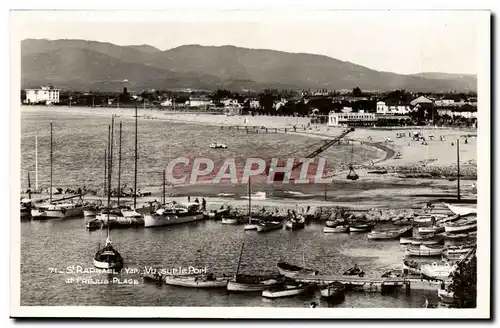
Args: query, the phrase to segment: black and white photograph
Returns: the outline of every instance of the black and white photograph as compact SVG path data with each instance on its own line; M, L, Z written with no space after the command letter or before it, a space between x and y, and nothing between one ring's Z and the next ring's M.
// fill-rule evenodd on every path
M11 80L10 123L11 128L10 313L11 317L314 318L490 318L490 19L490 11L331 10L291 11L172 10L168 11L72 10L32 11L10 11Z

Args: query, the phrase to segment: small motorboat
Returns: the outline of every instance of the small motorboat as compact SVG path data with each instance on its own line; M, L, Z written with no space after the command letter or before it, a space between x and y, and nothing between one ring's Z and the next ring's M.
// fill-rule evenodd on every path
M330 227L326 226L323 228L323 232L326 233L344 233L349 232L349 226L345 225L338 225L340 226Z
M278 285L283 283L283 279L280 277L253 276L246 275L236 275L236 277L230 280L227 284L227 290L235 292L260 292L266 289L271 288Z
M286 282L281 285L269 288L262 291L262 296L268 298L278 298L294 296L302 294L311 291L316 287L316 283L302 283L290 282Z
M373 240L395 239L399 238L403 235L409 232L410 232L413 227L411 225L397 230L391 229L393 230L383 231L373 231L369 233L368 234L367 238Z
M216 277L213 273L208 273L210 274L199 276L165 276L164 281L165 284L170 285L186 287L197 288L226 288L230 279L229 277L224 277L220 278Z
M432 226L422 227L418 227L418 233L421 234L428 234L432 233L435 234L440 233L445 231L445 227L440 225L441 226Z
M249 220L247 224L245 224L244 229L245 230L257 230L258 225L262 222L261 221L260 219L249 218Z
M288 278L293 278L298 274L313 275L317 275L318 271L311 269L298 266L282 261L281 261L277 263L277 267L280 274Z
M443 248L442 247L438 248L430 248L429 246L425 246L424 248L421 247L425 245L421 245L420 247L408 247L405 252L406 257L407 256L415 256L426 257L437 256L441 256L443 252Z
M93 220L89 220L86 224L86 229L90 231L101 229L103 227L103 223L101 220L97 219L91 219Z
M238 225L240 223L239 218L235 217L227 217L223 216L221 222L223 224L234 225Z
M343 299L345 296L345 286L341 283L337 281L334 282L327 285L321 289L321 296L326 298L329 299Z
M466 254L470 252L474 247L474 245L469 245L463 246L465 245L461 245L459 246L448 246L446 250L447 254Z
M326 220L325 222L325 226L328 227L335 227L337 224L338 223L334 220Z
M456 300L454 296L454 293L445 289L441 288L438 291L438 296L441 302L448 304L455 304L456 302Z
M303 229L305 226L305 219L304 217L299 215L297 218L291 219L286 221L285 226L286 229L296 230Z
M349 226L349 231L352 232L367 232L371 230L372 226L371 224L363 223L365 224L354 223Z
M411 244L413 240L413 238L409 237L400 237L400 244L403 245Z
M445 232L448 233L461 233L470 231L478 229L477 228L477 221L475 220L459 220L457 222L445 225Z
M211 143L209 147L213 149L226 149L227 147L227 145L222 143Z
M356 276L363 277L364 275L364 271L357 266L357 264L355 264L355 265L344 272L343 275L352 276Z
M267 232L269 231L282 229L283 225L283 223L279 221L272 221L270 222L262 222L257 225L257 231L260 232Z
M101 269L111 269L117 272L121 271L124 265L123 259L120 253L113 247L108 235L106 242L104 247L96 252L93 262L95 267Z

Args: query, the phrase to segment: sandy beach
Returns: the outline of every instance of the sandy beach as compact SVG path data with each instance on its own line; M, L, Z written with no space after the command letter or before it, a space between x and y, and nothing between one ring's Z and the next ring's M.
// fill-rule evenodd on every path
M473 185L476 172L477 146L476 132L468 130L429 128L411 128L387 129L357 128L348 138L378 148L377 157L370 163L360 163L357 168L360 179L354 182L345 180L346 170L342 168L333 174L333 184L326 186L314 184L298 188L292 184L282 186L259 184L253 191L267 192L268 199L254 200L255 206L272 206L287 207L306 203L317 206L345 206L367 208L374 206L409 207L439 198L451 198L456 194L456 182L445 175L456 175L456 163L457 157L456 140L460 138L460 156L461 174L466 176L461 184L462 193L465 197L476 198ZM171 122L220 126L225 129L238 126L254 126L280 129L307 126L309 119L303 118L256 116L233 116L137 109L139 120L159 120ZM167 192L169 198L181 200L189 194L192 198L203 197L211 204L218 206L229 203L244 206L246 200L230 196L246 194L246 186L226 184L208 184L169 186ZM134 119L134 109L68 107L46 107L42 110L82 115L110 117L113 113L123 119ZM287 133L301 134L315 138L329 139L340 134L343 129L329 127L325 125L313 125L308 128ZM441 173L445 176L410 178L403 178L400 172L430 172ZM161 199L161 187L146 188L152 192L152 196L142 200ZM412 140L412 132L420 132L425 136L427 144ZM368 174L371 168L388 168L388 174ZM24 106L21 111L35 111L41 108ZM397 133L404 133L405 137L397 138ZM402 158L397 159L394 155L399 152ZM275 190L282 190L281 194L277 194Z

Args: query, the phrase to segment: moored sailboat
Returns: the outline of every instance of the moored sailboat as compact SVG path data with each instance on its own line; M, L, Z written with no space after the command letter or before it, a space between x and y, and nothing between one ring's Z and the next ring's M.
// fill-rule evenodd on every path
M93 263L96 268L103 269L110 269L117 272L121 271L124 265L124 261L121 255L113 246L110 237L110 227L109 223L110 207L111 187L110 189L111 182L111 178L113 146L113 136L110 126L108 134L108 147L109 151L108 154L109 158L107 162L108 166L108 171L107 169L108 177L108 189L107 210L106 214L108 218L107 223L107 237L103 248L99 248L94 257ZM113 118L112 120L112 126L113 124Z
M240 292L255 292L262 291L267 288L270 288L276 286L284 280L282 278L275 276L249 275L240 275L239 273L244 246L243 242L239 256L237 269L233 278L228 282L227 287L227 291Z

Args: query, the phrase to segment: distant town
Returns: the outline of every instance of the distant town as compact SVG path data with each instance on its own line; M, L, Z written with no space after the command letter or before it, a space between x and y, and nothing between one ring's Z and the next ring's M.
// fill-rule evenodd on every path
M186 111L200 111L231 115L254 115L310 117L312 123L325 124L332 126L386 126L427 125L471 127L477 127L477 94L473 92L463 93L416 93L403 90L395 90L391 92L364 91L357 87L352 90L284 90L270 89L259 92L235 92L227 90L205 91L184 90L176 91L150 89L132 93L125 86L121 91L112 93L68 91L60 89L55 86L43 86L37 89L25 89L21 91L21 102L26 105L80 106L87 107L131 107L140 106L141 108Z

